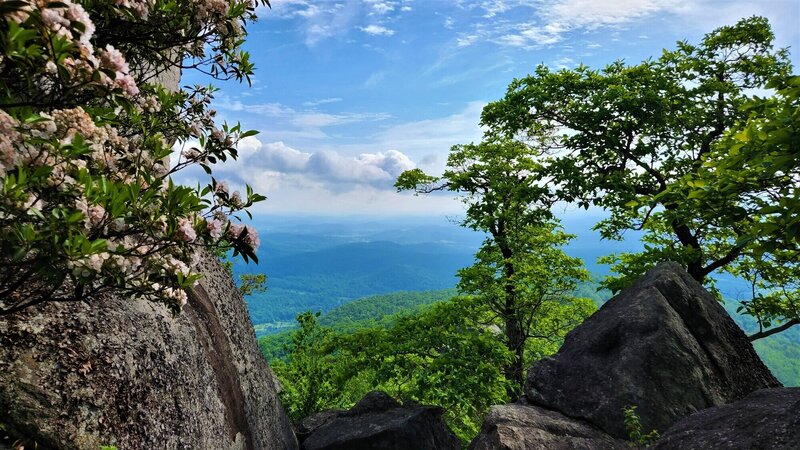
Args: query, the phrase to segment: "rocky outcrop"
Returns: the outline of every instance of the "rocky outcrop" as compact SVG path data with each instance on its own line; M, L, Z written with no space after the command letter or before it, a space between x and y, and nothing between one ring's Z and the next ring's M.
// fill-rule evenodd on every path
M296 438L278 400L275 379L259 350L245 305L231 278L213 258L204 257L199 267L206 276L195 289L180 315L173 317L163 306L122 297L107 297L84 303L44 304L15 315L0 317L0 411L4 412L0 419L12 434L29 437L43 448L97 450L100 445L116 445L119 450L152 448L169 449L261 450L297 448Z
M762 389L735 403L710 408L691 415L674 424L653 447L654 450L699 450L712 448L722 450L758 450L762 449L781 450L797 449L800 445L800 388Z
M370 392L356 405L351 409L346 411L339 410L327 411L310 416L301 422L298 427L302 439L302 448L306 450L441 450L460 449L460 442L447 427L442 418L443 410L438 407L415 405L401 405L387 394L380 392Z
M625 438L623 407L636 405L644 431L656 429L662 432L676 421L699 410L735 401L760 388L777 387L781 385L762 363L744 334L718 302L677 264L665 263L653 269L627 289L607 302L602 308L567 336L564 344L557 354L530 368L525 389L526 395L532 402L560 412L570 417L586 420L618 438Z
M553 450L631 450L627 442L613 438L597 428L583 421L569 418L558 412L545 409L534 405L517 403L492 407L483 424L480 434L469 446L469 450L528 450L532 449Z

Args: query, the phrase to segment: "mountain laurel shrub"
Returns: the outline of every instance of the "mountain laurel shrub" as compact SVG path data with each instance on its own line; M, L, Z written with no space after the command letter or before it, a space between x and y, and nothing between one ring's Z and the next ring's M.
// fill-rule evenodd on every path
M253 259L260 240L254 228L242 225L239 215L264 198L247 187L245 194L230 191L227 183L212 178L206 186L186 187L172 182L174 174L198 165L211 175L213 164L237 157L236 143L256 132L242 130L239 125L216 125L210 104L215 90L210 86L194 86L169 92L155 82L158 75L166 71L197 69L216 79L249 80L253 67L242 48L246 24L255 19L256 3L251 0L161 0L69 1L27 0L0 2L0 314L9 314L46 301L92 300L98 294L111 291L165 304L176 313L187 300L186 292L201 276L192 269L193 258L202 247ZM173 156L174 143L183 143L183 151Z

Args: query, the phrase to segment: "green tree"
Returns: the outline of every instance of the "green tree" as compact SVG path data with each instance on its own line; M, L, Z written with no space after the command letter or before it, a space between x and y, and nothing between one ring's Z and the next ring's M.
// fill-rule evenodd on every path
M721 269L738 275L755 267L754 261L759 260L758 272L794 258L792 269L770 279L765 289L772 292L783 291L792 277L796 280L797 241L788 240L784 229L769 229L767 215L786 217L786 200L768 193L780 192L796 198L796 163L789 152L782 157L795 169L794 185L786 176L760 177L761 188L749 196L734 186L738 181L735 172L749 164L728 158L729 165L716 164L715 176L727 171L727 191L712 189L704 197L697 193L711 182L703 163L725 153L725 141L757 108L770 108L771 100L747 98L748 90L765 88L769 79L785 79L791 69L785 50L772 50L773 34L766 18L754 17L711 32L697 45L679 42L675 51L664 51L660 58L631 66L619 61L597 71L585 66L554 72L541 65L533 75L512 82L504 98L485 107L481 122L490 128L489 136L523 139L549 155L541 173L542 183L552 186L556 198L588 208L592 204L608 210L610 216L595 226L604 238L621 239L626 230L645 230L644 251L607 257L619 274L605 282L612 291L619 291L661 260L679 261L696 280L712 284L711 274ZM782 243L776 246L794 253L780 254L753 241ZM748 201L760 207L746 207ZM774 139L786 139L785 133Z
M289 416L294 420L300 420L315 412L335 407L342 406L341 397L343 393L336 377L336 365L332 355L333 331L327 328L319 326L317 320L319 313L304 312L296 317L301 328L293 332L291 342L286 350L289 355L287 362L279 361L272 362L273 369L284 385L280 395Z
M750 281L753 287L753 299L743 302L741 309L756 318L760 329L750 337L756 339L780 332L800 323L800 195L797 190L800 185L800 112L800 76L772 79L766 86L777 91L772 98L753 98L743 105L748 117L726 132L720 141L704 159L702 165L696 173L686 176L670 189L672 194L696 203L698 210L715 211L714 205L724 203L736 208L739 215L754 218L748 228L743 229L739 239L746 244L740 262L731 268L731 272ZM732 217L725 216L732 225L736 225Z
M525 349L529 339L557 340L564 330L572 328L582 317L571 317L563 321L548 313L565 311L550 306L570 304L573 300L568 294L573 291L579 281L589 279L580 259L568 257L560 248L573 237L562 232L550 213L549 189L540 183L537 174L541 169L535 151L523 143L506 139L452 147L448 160L447 169L441 178L432 177L417 169L402 173L396 183L398 190L413 190L419 194L443 190L460 193L468 209L462 225L486 233L488 237L476 256L476 264L460 271L460 290L479 297L491 315L490 320L501 328L504 344L515 357L505 368L507 379L514 381L509 394L515 398L524 383Z
M240 274L240 283L238 287L243 297L257 293L263 293L267 291L267 285L266 287L267 278L266 274L260 273L262 274Z
M301 328L291 333L291 344L285 344L285 352L276 351L277 342L262 339L261 344L284 388L282 399L294 420L315 412L334 407L350 407L371 390L382 390L404 402L409 401L442 406L445 410L445 420L463 442L469 442L477 433L490 405L506 403L514 383L508 380L503 369L510 364L515 356L507 348L481 296L462 296L428 305L423 311L412 307L378 321L361 321L359 329L344 332L322 327L316 315L308 313L298 316ZM569 312L553 310L546 313L557 320L541 325L556 330L550 340L532 339L528 340L526 353L532 359L547 356L556 351L564 334L563 319ZM549 309L568 308L583 317L596 307L587 300L582 311L572 306L554 302L548 304ZM333 328L352 329L352 325L343 320Z
M445 419L462 441L469 442L477 433L484 415L490 406L508 402L507 391L509 383L505 377L502 368L510 362L512 355L496 337L493 331L474 319L481 309L477 299L456 298L433 305L425 312L400 318L391 327L384 329L377 328L362 330L339 339L340 364L346 364L347 379L358 382L347 386L350 390L358 386L362 391L356 394L359 399L367 390L380 389L401 400L442 406L445 410Z

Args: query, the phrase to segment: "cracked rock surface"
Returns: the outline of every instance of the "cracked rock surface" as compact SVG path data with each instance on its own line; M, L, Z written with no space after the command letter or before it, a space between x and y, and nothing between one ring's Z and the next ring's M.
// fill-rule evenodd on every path
M652 448L656 450L700 450L712 448L722 450L751 450L760 449L783 450L797 449L800 442L800 388L779 388L759 390L736 402L703 410L681 420L672 426Z
M608 302L581 325L568 334L562 347L557 354L540 362L529 370L525 390L526 396L531 402L560 412L569 417L587 421L617 438L625 438L623 407L636 405L644 433L654 428L662 433L676 421L699 410L736 401L758 389L781 386L759 358L745 335L715 298L675 263L665 263L656 267Z
M613 438L596 427L583 421L567 417L560 413L533 405L524 401L513 404L493 406L485 419L480 433L469 446L469 450L527 450L531 449L554 450L632 450L628 442Z
M315 414L303 420L298 427L302 441L302 450L457 450L461 448L460 442L447 426L442 417L444 410L438 407L413 404L402 405L383 392L375 391L369 393L350 410L331 410Z
M248 450L297 448L296 438L278 400L276 380L258 348L245 304L229 275L212 257L204 256L198 265L205 277L191 294L183 312L174 318L162 305L113 295L83 303L44 304L0 319L0 420L11 433L37 443L40 448L97 450L100 445L115 445L119 449L193 449Z

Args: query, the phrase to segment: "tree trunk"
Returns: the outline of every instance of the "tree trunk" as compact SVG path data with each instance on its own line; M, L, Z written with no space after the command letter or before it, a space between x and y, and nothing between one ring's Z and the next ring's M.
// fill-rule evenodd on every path
M513 353L513 359L510 364L504 370L506 378L512 383L507 392L512 402L516 401L523 390L525 377L524 356L524 345L525 341L519 321L516 317L515 311L508 311L511 315L505 319L506 331L506 342L507 348Z
M505 377L511 382L507 392L512 401L516 401L523 391L524 381L524 352L525 336L518 312L516 285L511 281L516 273L514 265L511 260L513 256L513 252L507 241L507 236L505 232L505 226L501 224L497 228L497 232L492 234L498 246L504 259L503 266L503 273L505 297L503 307L503 316L506 338L506 345L513 355L512 361L504 370Z

